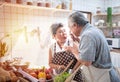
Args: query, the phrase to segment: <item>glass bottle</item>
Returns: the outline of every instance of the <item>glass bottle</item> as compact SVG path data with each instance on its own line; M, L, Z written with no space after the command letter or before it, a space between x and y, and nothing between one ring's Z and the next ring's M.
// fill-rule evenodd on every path
M70 0L69 5L69 10L72 10L72 0Z
M18 4L22 4L22 0L16 0L17 5Z
M66 1L64 0L62 0L61 4L62 8L62 9L66 9L67 8Z
M45 7L51 7L51 0L45 0Z
M44 5L44 4L43 0L38 0L37 2L37 6L43 7Z
M5 0L5 2L11 3L11 0Z
M101 8L99 7L97 7L97 11L96 12L97 14L101 13Z
M27 5L33 5L33 1L31 0L27 0Z

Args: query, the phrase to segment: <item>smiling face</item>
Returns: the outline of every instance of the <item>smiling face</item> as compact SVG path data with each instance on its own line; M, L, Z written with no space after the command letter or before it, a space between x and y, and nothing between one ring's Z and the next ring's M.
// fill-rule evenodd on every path
M64 43L65 42L67 38L67 34L65 30L65 28L61 27L59 28L58 28L55 35L54 36L57 41L57 42L62 43Z

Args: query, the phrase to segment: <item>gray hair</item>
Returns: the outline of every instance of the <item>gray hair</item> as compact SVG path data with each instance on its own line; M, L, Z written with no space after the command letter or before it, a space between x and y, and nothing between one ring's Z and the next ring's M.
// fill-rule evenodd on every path
M73 12L69 17L70 21L73 23L75 23L79 25L79 26L83 26L87 24L88 22L87 18L84 17L86 16L82 15L84 14L79 11L75 12Z
M55 35L57 30L61 27L63 27L63 24L61 23L56 23L52 24L50 28L51 30L51 34L54 35Z

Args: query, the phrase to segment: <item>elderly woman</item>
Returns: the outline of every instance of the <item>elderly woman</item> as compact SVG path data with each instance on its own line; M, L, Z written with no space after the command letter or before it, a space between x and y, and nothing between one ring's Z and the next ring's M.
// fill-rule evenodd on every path
M70 41L71 40L67 38L67 34L65 30L65 28L64 28L62 23L55 23L51 25L51 31L52 35L55 40L55 42L50 46L49 51L49 66L54 69L55 69L57 73L61 73L69 63L73 60L73 63L67 68L70 69L75 69L77 64L75 63L77 63L77 59L75 57L70 51L66 51L64 47L67 46L71 46L69 45L74 44ZM78 81L80 76L81 76L81 74L79 71L76 76L78 77L73 79L78 82L82 82L80 81Z

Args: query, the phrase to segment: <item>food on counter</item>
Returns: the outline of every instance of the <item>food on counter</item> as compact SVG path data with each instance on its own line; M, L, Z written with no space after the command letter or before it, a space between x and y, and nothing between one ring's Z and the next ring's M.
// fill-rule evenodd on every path
M52 76L49 74L46 75L46 80L52 79Z
M13 82L17 82L18 78L13 71L8 71L4 69L1 67L0 68L0 82L10 82L8 81Z
M48 68L48 69L44 67L41 68L43 69L39 69L38 78L38 79L41 78L45 78L47 80L53 79L52 78L53 71L52 68Z
M5 77L9 77L10 79L10 73L2 68L1 66L0 69L0 79L1 77L4 81Z
M46 73L44 72L39 72L38 77L38 79L42 78L46 79Z
M31 82L21 77L19 77L20 82Z
M18 78L14 72L13 71L9 71L11 79L11 82L15 82L19 79Z
M4 62L0 62L0 69L1 67L0 72L0 82L5 82L6 80L6 79L12 81L13 82L17 82L17 80L26 80L36 82L36 81L45 82L45 81L50 82L53 80L53 69L51 68L47 68L43 66L44 67L38 68L30 68L27 66L26 68L26 65L20 64L19 65L17 64L14 65L13 63L12 65L13 61L6 61ZM3 76L2 76L5 72L6 75L4 76L6 77L7 74L7 77L5 80ZM19 82L23 82L25 81L21 81ZM22 78L19 78L20 77Z
M30 75L36 78L37 79L41 80L39 81L43 80L41 81L46 80L52 80L53 70L52 68L45 68L44 66L40 68L35 68L37 69L33 68L35 69L26 68L28 69L23 69L23 71L24 71Z
M38 79L32 76L28 73L27 73L20 68L17 70L17 71L22 74L24 78L28 79L33 82L38 82Z
M30 75L36 78L38 77L36 73L34 72L32 72L28 74L30 74Z

